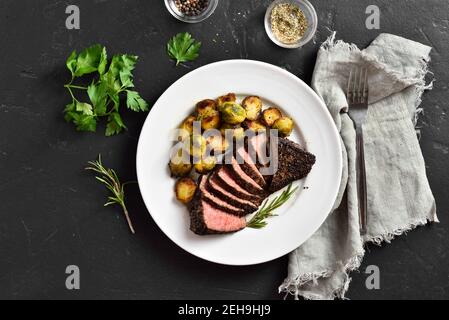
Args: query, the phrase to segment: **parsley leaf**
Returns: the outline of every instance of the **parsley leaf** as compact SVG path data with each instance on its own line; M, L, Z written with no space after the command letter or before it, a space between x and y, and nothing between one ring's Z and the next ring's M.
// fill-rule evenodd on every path
M148 103L141 97L137 91L130 91L129 89L134 88L133 77L133 71L139 57L132 55L117 55L113 56L109 64L106 48L99 45L94 45L77 54L76 50L71 53L66 62L66 65L72 76L72 80L64 86L68 91L73 101L64 108L65 121L74 123L78 131L96 131L97 125L97 120L103 117L107 119L106 136L115 135L127 129L119 112L120 108L120 96L126 92L126 104L129 109L136 112L149 110ZM99 73L97 79L93 79L90 85L86 87L79 86L73 84L74 80L83 76L95 72ZM77 99L73 90L85 90L89 98L90 102L82 102Z
M138 58L137 56L127 55L121 55L117 56L114 56L112 59L111 64L109 68L109 72L116 77L120 75L120 72L127 72L131 73L132 69L133 71Z
M108 61L107 60L107 52L105 47L103 47L100 57L100 61L98 67L98 71L100 75L104 74L105 72Z
M127 94L127 107L132 110L136 112L143 111L148 111L148 105L146 101L141 98L138 92L134 91L129 91L128 89Z
M78 56L74 50L67 60L66 64L68 68L71 72L73 77L78 77L98 71L100 64L104 67L105 60L108 59L103 55L106 53L105 48L97 44L86 49L80 52Z
M106 136L111 136L119 133L123 131L123 129L127 129L127 128L124 124L120 115L118 112L113 112L108 118L108 123L106 129Z
M80 113L84 115L91 116L93 115L93 110L92 105L88 104L89 103L85 103L79 102L77 100L75 110Z
M198 58L201 45L201 43L192 38L192 35L186 32L184 33L180 33L175 36L168 42L167 47L168 54L172 59L176 60L176 66L183 62L192 61Z
M76 70L77 60L77 55L76 51L73 51L66 61L66 65L67 67L70 71L72 75L73 78Z
M69 112L68 115L70 116L78 131L84 131L95 132L97 123L96 119L94 115L88 115L78 112Z
M88 86L87 92L90 99L94 107L94 110L97 115L102 116L106 114L107 110L107 103L108 99L107 92L107 88L106 84L102 82L98 83L92 83L92 84Z

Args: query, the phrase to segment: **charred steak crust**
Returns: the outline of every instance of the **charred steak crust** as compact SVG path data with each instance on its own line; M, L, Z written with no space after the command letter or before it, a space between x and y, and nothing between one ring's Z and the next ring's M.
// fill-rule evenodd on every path
M278 171L273 175L269 190L271 194L285 187L294 181L299 180L307 176L310 172L317 158L312 154L305 151L297 144L285 138L279 138L278 159Z
M216 171L212 174L211 179L212 179L216 182L223 188L227 190L244 200L250 201L254 204L258 206L260 206L261 203L263 198L258 195L255 195L248 192L237 183L233 177L233 176L229 174L226 168L222 167ZM225 172L229 179L232 179L232 183L233 181L239 188L244 190L246 192L243 192L235 187L228 181L218 174L219 170L223 170Z
M244 163L240 165L243 171L251 178L260 186L263 188L267 187L266 186L266 183L263 177L256 174L249 164L245 162L246 163Z
M236 170L240 169L243 173L245 175L246 175L243 171L243 170L239 164L226 164L225 166L225 170L227 170L228 174L230 174L238 184L239 185L250 193L262 196L264 196L265 192L265 190L261 187L257 185L257 186L245 179L245 177L240 174Z
M243 209L245 211L241 214L237 214L240 216L243 215L247 215L253 213L257 210L259 205L257 205L249 201L240 198L231 192L230 192L223 188L217 183L209 177L207 187L208 191L212 193L212 194L235 207Z
M193 200L189 205L190 225L190 230L196 234L201 235L220 233L212 230L209 230L205 223L204 218L201 197L201 191L197 190Z
M201 191L198 189L193 200L189 205L188 210L189 208L190 222L190 230L196 234L201 235L226 234L236 232L241 230L245 227L242 220L242 225L239 225L239 227L232 230L215 230L208 227L206 222L203 204L205 203L202 197ZM221 214L227 215L227 213L223 213Z
M239 186L240 186L252 194L259 194L262 192L261 191L257 189L252 185L247 182L233 170L232 166L230 165L226 165L225 170L232 176Z
M227 213L238 216L245 216L246 214L245 210L239 206L235 206L214 195L210 190L207 185L208 184L208 180L207 176L201 176L199 179L199 188L198 188L201 192L202 196L202 200L207 202L213 207Z
M256 159L251 159L252 157L248 154L246 150L242 150L240 155L238 155L236 159L243 160L242 163L243 162L240 166L245 174L246 174L257 183L260 187L265 188L266 188L266 182L255 164L256 163Z

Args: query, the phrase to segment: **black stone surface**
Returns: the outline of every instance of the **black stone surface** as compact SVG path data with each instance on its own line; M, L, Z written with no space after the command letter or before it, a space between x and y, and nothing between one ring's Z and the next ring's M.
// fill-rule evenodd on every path
M181 250L164 236L147 213L137 187L130 187L128 194L129 208L137 230L137 236L131 236L118 208L101 206L107 193L82 167L101 152L106 163L117 170L124 179L135 180L135 156L137 141L146 115L127 112L123 115L130 131L117 137L105 138L100 130L97 134L78 133L63 120L62 111L69 98L62 86L70 77L64 66L65 59L73 49L80 49L97 42L106 45L110 53L132 53L141 56L135 73L137 88L150 103L155 101L170 84L191 70L214 61L237 58L262 60L284 67L310 83L318 46L329 36L329 29L338 31L337 37L364 47L381 32L390 32L433 46L431 66L437 80L434 90L424 96L422 106L425 112L420 119L422 149L427 162L428 176L436 198L441 224L419 228L381 248L370 246L360 273L354 273L348 296L353 299L421 298L426 299L449 298L449 227L447 218L449 181L448 168L449 142L448 103L449 2L445 0L313 0L319 16L319 28L315 41L299 51L277 48L267 37L263 28L263 17L269 0L221 1L215 14L203 24L189 25L177 21L167 12L162 1L135 0L121 1L23 1L1 0L0 5L0 298L87 299L170 299L281 299L276 290L287 273L287 258L252 267L226 267L202 261ZM200 57L196 62L178 68L166 57L165 46L171 35L187 30L204 43ZM81 30L72 32L65 28L65 7L70 4L79 5L81 12ZM68 291L65 287L65 269L71 263L81 268L81 291ZM365 287L365 267L373 263L381 269L381 290L368 291ZM381 8L381 30L366 30L365 25L365 9L372 3Z

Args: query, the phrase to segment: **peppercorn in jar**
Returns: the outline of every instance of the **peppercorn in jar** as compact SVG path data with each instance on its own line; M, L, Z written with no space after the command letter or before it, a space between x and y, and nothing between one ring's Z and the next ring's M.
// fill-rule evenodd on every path
M183 15L190 16L194 16L199 15L207 8L209 4L209 0L174 0L175 4L177 8Z

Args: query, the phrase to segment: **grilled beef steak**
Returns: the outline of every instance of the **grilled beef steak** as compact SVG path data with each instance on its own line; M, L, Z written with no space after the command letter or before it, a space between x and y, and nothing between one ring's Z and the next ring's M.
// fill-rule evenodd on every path
M227 165L226 164L226 169L230 171L229 172L235 179L235 180L238 184L249 192L253 194L264 194L264 188L262 187L243 171L242 167L238 164L237 160L233 157L232 160L231 164Z
M246 227L246 221L244 217L239 217L225 212L219 209L215 208L206 201L202 199L201 191L198 190L196 195L190 206L190 215L191 221L190 230L199 235L218 234L229 233L238 231Z
M269 153L267 152L268 148L267 136L265 133L261 133L249 139L247 143L247 148L248 152L252 155L255 154L257 157L257 165L262 166L268 165L269 163Z
M285 138L279 138L277 159L278 163L278 171L273 175L271 183L269 187L269 192L273 193L285 187L294 181L299 180L307 176L310 172L316 160L315 156L305 151L297 144Z
M271 161L278 161L278 168L273 176L262 176L259 169L271 164L267 162L263 163L257 162L261 155L264 160L268 143L265 133L247 140L246 148L240 148L236 153L237 158L242 163L238 163L235 157L231 158L233 163L219 166L208 176L200 176L199 181L199 187L193 200L190 204L191 230L200 235L236 232L246 227L246 221L245 216L256 211L267 196L283 188L292 182L303 178L307 176L315 163L315 156L301 149L299 145L285 138L279 138L276 147L277 152L273 152ZM252 158L253 153L257 154L256 160Z
M244 148L240 148L237 152L237 158L243 171L253 180L261 187L264 188L266 187L266 183L264 178L260 172L256 165L257 158L255 153L250 155Z
M252 194L238 184L231 174L228 171L225 167L221 167L211 175L211 180L218 183L222 187L235 195L241 199L247 200L252 202L255 206L260 206L262 199L259 195Z
M239 216L243 216L247 214L247 213L243 208L234 206L212 193L207 186L208 181L207 176L201 176L199 179L199 189L201 193L203 200L207 202L214 207L224 212L235 215Z
M270 166L270 158L269 160L271 150L269 150L269 145L266 133L261 133L256 136L248 139L247 144L247 151L251 156L255 155L256 159L255 163L257 168L259 169ZM270 186L272 175L262 175L266 184Z
M250 201L239 198L238 196L229 191L224 188L218 183L210 177L207 183L207 190L217 197L225 201L231 205L235 207L240 208L244 210L244 215L253 213L258 210L258 206Z

